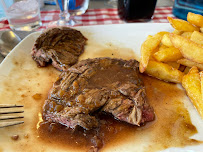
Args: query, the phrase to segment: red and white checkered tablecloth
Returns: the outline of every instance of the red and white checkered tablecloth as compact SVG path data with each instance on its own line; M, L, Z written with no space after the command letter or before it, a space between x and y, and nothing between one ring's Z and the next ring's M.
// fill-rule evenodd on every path
M119 18L117 9L111 8L113 9L88 9L85 14L78 16L74 16L74 20L76 21L76 25L74 26L80 26L95 25L114 24L119 24L126 23ZM152 19L150 22L153 23L167 23L167 16L169 16L174 17L172 13L172 7L158 7L155 9L153 21ZM54 21L59 19L59 10L50 10L48 11L41 11L41 15L42 25L38 30L42 30L46 28L49 22ZM9 29L8 21L6 20L2 20L4 21L0 21L0 30Z

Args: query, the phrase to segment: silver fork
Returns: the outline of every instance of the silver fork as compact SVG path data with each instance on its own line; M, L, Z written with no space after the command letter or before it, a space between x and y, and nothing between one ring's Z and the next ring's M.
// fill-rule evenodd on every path
M24 112L25 111L21 110L24 106L23 105L9 104L0 104L0 128L9 127L7 126L12 126L24 123L24 121L22 121L18 120L18 119L21 119L25 117L19 114ZM13 121L15 120L17 119L17 120L17 121ZM19 108L20 110L18 110Z

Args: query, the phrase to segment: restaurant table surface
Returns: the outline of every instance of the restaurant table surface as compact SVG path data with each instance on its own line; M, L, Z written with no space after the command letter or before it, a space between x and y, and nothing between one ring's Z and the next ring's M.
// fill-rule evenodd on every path
M94 25L109 24L113 24L126 23L119 18L117 9L112 6L107 4L108 0L90 0L89 7L85 14L78 16L74 16L73 18L76 22L76 26ZM173 16L172 14L172 10L173 0L158 0L157 2L156 9L154 14L154 18L149 22L157 22L155 23L167 22L167 16ZM45 5L45 6L41 8L41 19L43 24L42 25L37 31L42 30L46 28L49 22L56 20L58 20L59 16L59 10L57 6L55 5ZM1 20L0 23L0 31L7 29L10 29L9 25L7 20ZM19 32L22 33L22 37L20 34L20 37L25 38L23 37L30 33L28 32Z
M117 8L107 4L107 0L90 0L89 7L85 14L78 16L74 16L73 18L76 22L76 26L100 25L109 24L125 24L126 22L120 19L118 15L118 11ZM60 19L59 18L59 10L57 6L55 5L45 5L41 10L41 14L42 26L38 29L37 30L28 32L24 31L13 31L17 34L23 39L24 38L29 34L36 31L41 31L46 28L49 22ZM153 18L151 21L145 22L148 23L167 23L167 16L169 16L173 17L172 10L173 0L158 0L157 3ZM8 22L6 19L0 21L0 35L5 30L10 29ZM0 56L0 63L3 58L4 57Z

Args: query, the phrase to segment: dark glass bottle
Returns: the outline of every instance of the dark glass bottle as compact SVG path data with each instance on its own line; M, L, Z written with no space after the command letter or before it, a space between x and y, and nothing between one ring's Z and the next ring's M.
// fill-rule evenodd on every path
M130 21L131 22L141 19L147 20L151 20L154 13L155 8L157 0L118 0L118 9L119 15L122 20Z

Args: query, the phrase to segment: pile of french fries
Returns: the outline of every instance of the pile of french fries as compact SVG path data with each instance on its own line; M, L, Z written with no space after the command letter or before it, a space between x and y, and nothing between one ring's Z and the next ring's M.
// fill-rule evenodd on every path
M186 91L191 101L199 113L203 120L203 16L196 14L192 13L188 13L187 17L187 21L179 19L174 19L168 16L168 21L174 29L172 33L164 31L160 32L154 35L149 35L143 43L141 47L141 56L139 69L142 74L144 72L149 75L168 82L181 83L183 87Z

